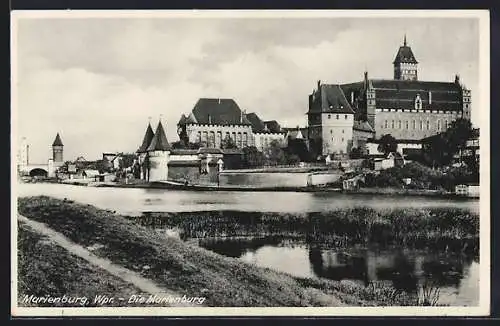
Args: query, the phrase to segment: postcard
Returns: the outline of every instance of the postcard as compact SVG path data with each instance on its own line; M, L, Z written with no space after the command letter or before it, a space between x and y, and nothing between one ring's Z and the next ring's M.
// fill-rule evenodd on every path
M12 124L12 283L11 311L13 316L482 316L490 310L489 75L489 12L484 10L390 10L240 11L232 10L68 11L15 11L11 12Z

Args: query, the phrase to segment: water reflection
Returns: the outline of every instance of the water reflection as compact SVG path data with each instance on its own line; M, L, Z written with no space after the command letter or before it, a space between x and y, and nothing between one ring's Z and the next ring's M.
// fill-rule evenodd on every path
M326 249L291 239L284 240L277 237L272 238L238 239L215 239L205 238L199 242L200 246L226 256L234 257L262 267L266 267L301 277L316 277L334 280L351 280L366 286L373 281L381 281L388 282L396 289L403 291L415 293L424 282L441 288L440 303L454 305L478 305L478 261L472 257L464 255L449 255L411 250L396 249L392 250L362 249Z

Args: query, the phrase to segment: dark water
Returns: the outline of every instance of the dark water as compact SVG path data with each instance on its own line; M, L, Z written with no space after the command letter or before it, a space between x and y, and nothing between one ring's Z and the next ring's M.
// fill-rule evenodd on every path
M414 292L425 282L432 284L440 288L439 303L457 306L471 306L478 305L479 291L479 263L477 259L463 255L452 255L413 250L404 250L396 248L389 250L382 250L361 248L357 249L324 248L298 241L269 237L271 238L241 239L203 239L198 242L200 246L223 255L237 258L260 267L265 267L284 272L300 277L315 277L336 280L351 280L363 285L368 285L370 281L384 281L389 283L397 289L409 292Z

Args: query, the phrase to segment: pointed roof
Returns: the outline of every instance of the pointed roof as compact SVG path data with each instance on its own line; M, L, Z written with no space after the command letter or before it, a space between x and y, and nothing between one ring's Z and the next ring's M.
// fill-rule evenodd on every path
M166 151L171 149L170 145L166 137L164 129L162 125L161 121L159 121L156 131L147 149L147 151L155 151L157 150L162 151Z
M148 126L146 131L141 145L137 151L138 153L142 153L147 151L148 147L152 140L154 136L154 133L150 124L149 122L148 125Z
M233 99L221 98L200 98L193 108L192 113L188 118L195 122L192 123L219 125L251 125L251 122L247 119L246 114L242 111L238 105Z
M58 132L52 145L53 146L64 146L61 140L59 133Z
M411 63L416 64L418 63L411 49L412 48L407 45L406 36L405 34L404 39L403 46L400 47L393 63L395 64L400 63Z

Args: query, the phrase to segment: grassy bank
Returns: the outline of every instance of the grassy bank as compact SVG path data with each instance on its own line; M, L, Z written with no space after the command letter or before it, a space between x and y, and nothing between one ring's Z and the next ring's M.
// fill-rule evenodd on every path
M81 301L68 303L42 303L35 305L51 307L57 306L76 307L87 306L85 307L99 306L92 301L99 295L105 295L111 297L122 297L127 298L135 294L141 294L141 291L130 284L90 264L85 260L70 253L63 248L51 242L47 238L35 232L21 221L18 225L18 306L34 306L33 303L23 301L26 296L44 297L48 295L55 297L88 298L85 302ZM111 306L125 306L126 302L115 301L117 302L109 304Z
M339 247L355 245L400 246L405 248L426 249L479 255L479 216L465 210L446 208L378 210L367 208L355 208L353 209L339 209L334 211L297 214L281 213L235 212L231 211L182 213L147 213L139 217L130 217L144 226L177 228L182 238L196 238L230 236L290 236L303 239L311 243L318 243Z
M40 196L42 197L19 198L18 209L20 213L34 220L44 223L80 245L89 246L102 245L93 253L132 270L141 271L144 276L169 289L191 296L205 296L207 306L334 306L347 304L368 306L417 304L418 300L389 295L373 289L332 281L316 282L297 279L285 274L247 264L235 259L219 255L198 247L189 245L179 240L167 237L110 212L98 209L92 206ZM41 266L36 266L30 269L35 273ZM62 288L72 286L66 283Z

